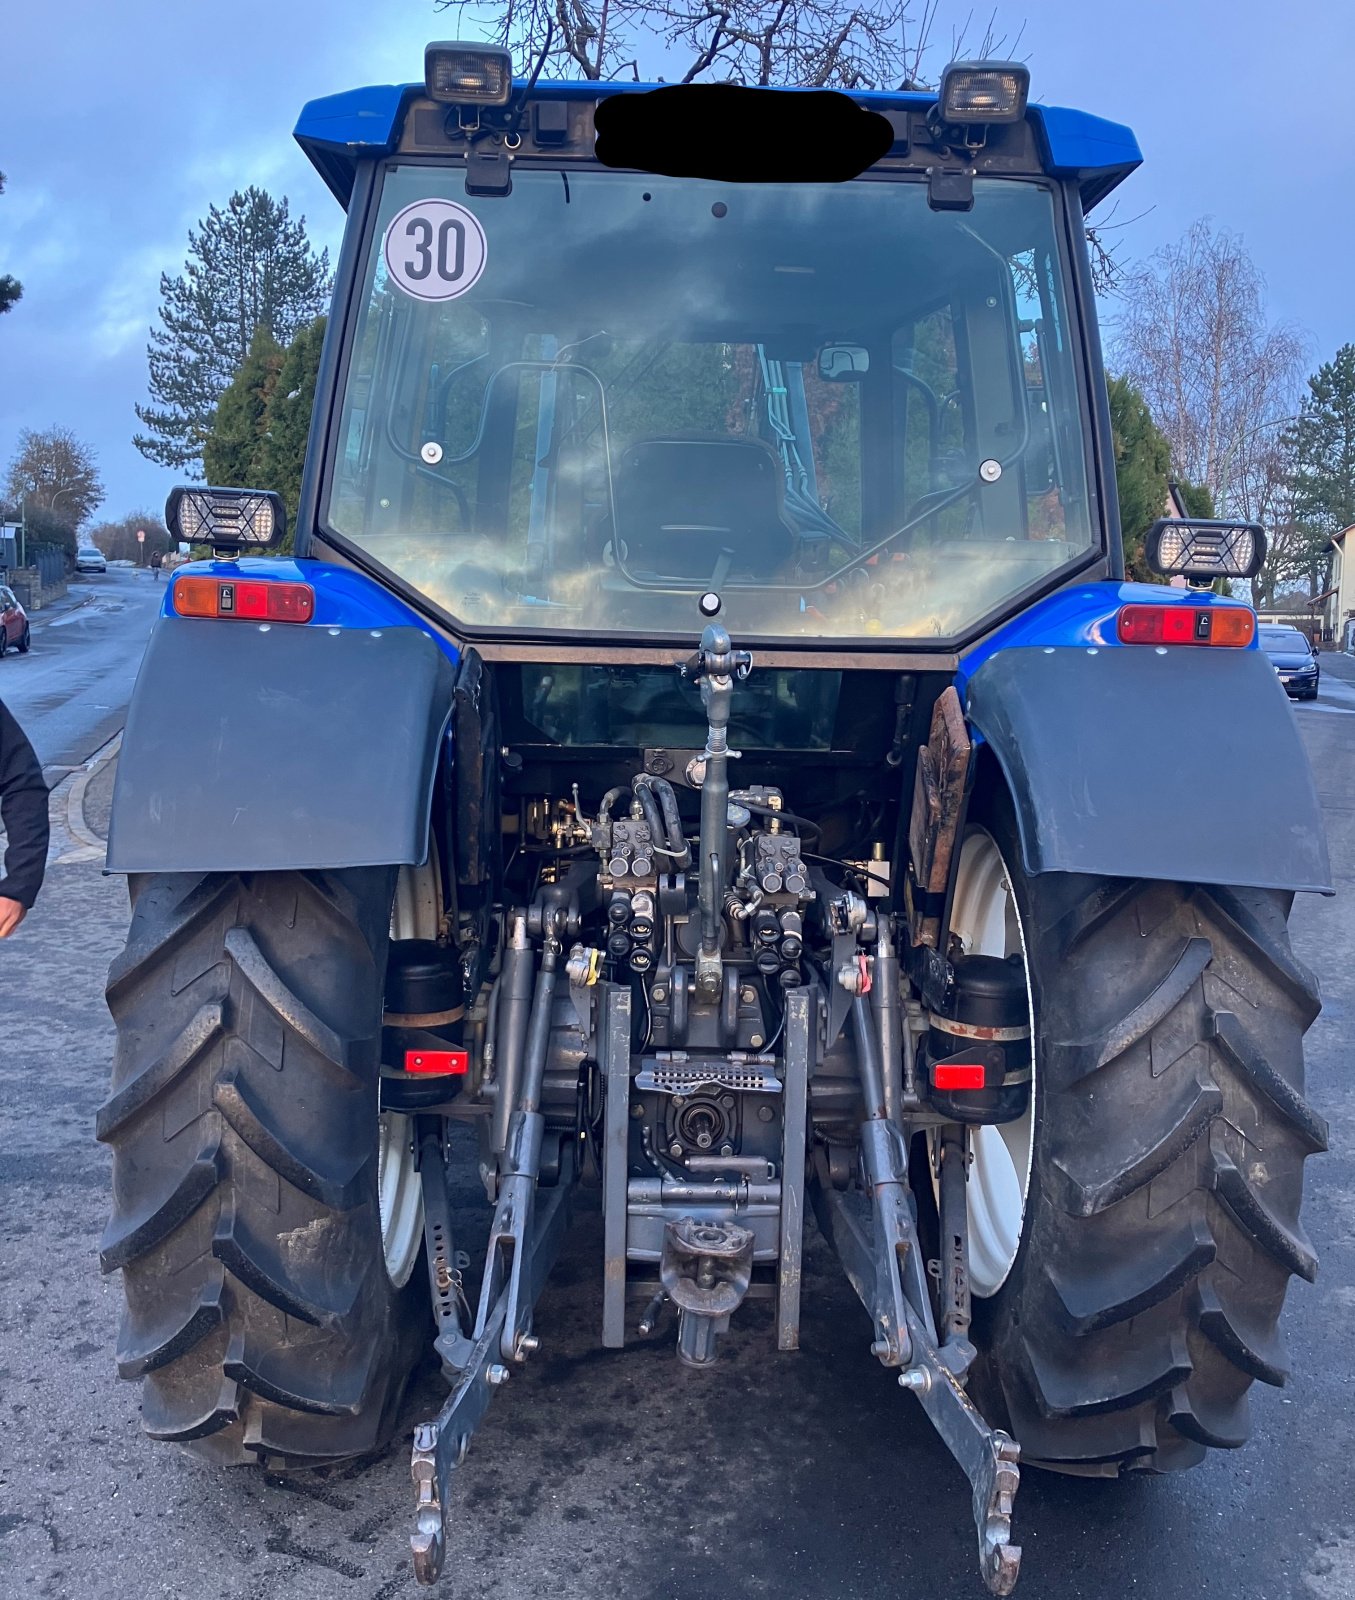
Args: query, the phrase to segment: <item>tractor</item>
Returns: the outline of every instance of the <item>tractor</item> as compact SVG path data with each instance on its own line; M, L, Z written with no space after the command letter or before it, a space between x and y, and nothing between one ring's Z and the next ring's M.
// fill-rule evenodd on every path
M1286 933L1294 893L1332 891L1319 808L1293 717L1232 586L1265 558L1259 525L1173 517L1153 525L1145 559L1169 583L1126 583L1085 218L1141 161L1127 128L1028 100L1028 70L1010 62L953 62L934 93L517 80L506 50L456 41L428 46L423 82L351 91L306 106L296 138L348 214L290 551L287 506L270 488L176 488L170 531L206 554L174 570L140 671L119 761L107 866L129 880L131 931L107 978L117 1051L97 1133L113 1150L113 1198L101 1264L123 1278L117 1369L140 1384L144 1431L214 1462L299 1470L384 1449L419 1363L439 1361L448 1398L413 1434L412 1565L431 1584L445 1562L456 1472L495 1393L553 1337L537 1303L576 1208L599 1208L598 1345L670 1341L670 1374L711 1366L745 1302L765 1301L767 1358L798 1349L809 1227L834 1251L864 1308L856 1337L924 1411L971 1481L980 1572L992 1593L1010 1593L1021 1557L1011 1524L1021 1465L1098 1478L1178 1470L1247 1439L1249 1387L1286 1379L1280 1316L1288 1280L1317 1266L1299 1219L1303 1166L1327 1132L1304 1098L1302 1040L1321 1002Z

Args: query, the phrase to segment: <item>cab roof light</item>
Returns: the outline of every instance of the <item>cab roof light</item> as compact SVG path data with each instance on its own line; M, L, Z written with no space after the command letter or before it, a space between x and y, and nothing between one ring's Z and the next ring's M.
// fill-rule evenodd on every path
M1006 124L1020 122L1025 115L1029 88L1029 70L1022 62L980 61L952 61L943 71L939 96L939 116L944 123L953 125Z
M174 581L170 592L175 614L186 617L267 622L309 623L314 615L314 591L311 585L302 582L246 579L235 580L196 576L179 576Z
M1117 635L1121 644L1166 645L1211 645L1235 648L1250 646L1255 636L1256 620L1254 611L1242 606L1194 606L1170 602L1162 605L1133 604L1122 607L1117 614Z
M1145 560L1150 569L1164 577L1183 576L1189 579L1209 582L1219 577L1248 578L1256 576L1265 559L1268 544L1261 524L1213 520L1162 518L1153 523L1145 538Z
M511 53L505 48L476 42L446 41L428 43L425 52L425 89L430 98L441 103L459 105L502 106L507 104L512 94L513 74Z

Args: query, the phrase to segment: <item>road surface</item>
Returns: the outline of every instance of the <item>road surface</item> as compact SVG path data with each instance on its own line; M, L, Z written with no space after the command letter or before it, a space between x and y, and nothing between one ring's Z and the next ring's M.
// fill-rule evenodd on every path
M51 783L82 763L120 730L150 628L163 596L163 587L148 570L110 568L106 574L80 575L70 581L70 597L84 603L37 612L31 619L32 645L26 656L11 651L0 663L0 695L32 741Z

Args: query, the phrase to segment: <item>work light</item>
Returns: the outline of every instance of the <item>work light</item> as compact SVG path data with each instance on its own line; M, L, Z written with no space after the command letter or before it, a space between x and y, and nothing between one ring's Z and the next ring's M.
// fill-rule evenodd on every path
M1151 526L1145 539L1145 561L1152 570L1166 577L1181 575L1188 579L1249 578L1257 573L1264 561L1267 547L1264 531L1260 524L1213 520L1161 518Z
M501 106L507 104L512 94L512 59L509 51L501 47L474 42L452 42L431 42L425 49L425 84L428 97L444 103Z
M260 550L280 541L286 529L285 505L277 492L237 488L180 486L171 491L166 506L166 525L176 540L212 545L214 549L235 550L247 546Z
M1029 90L1029 70L1021 63L993 61L951 62L943 71L939 99L940 118L947 124L963 125L1016 123L1024 117Z

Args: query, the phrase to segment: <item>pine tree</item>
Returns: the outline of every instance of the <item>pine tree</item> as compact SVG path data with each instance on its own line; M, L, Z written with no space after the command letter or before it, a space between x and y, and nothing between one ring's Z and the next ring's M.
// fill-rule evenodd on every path
M189 254L182 276L161 275L161 327L152 329L148 348L150 405L135 408L147 432L133 437L137 448L152 461L196 475L218 402L249 353L255 330L262 327L281 348L322 311L330 289L328 253L315 254L306 238L304 218L292 222L287 203L253 187L232 195L225 208L211 207L207 218L189 234Z
M1295 464L1294 483L1294 509L1299 522L1311 531L1315 548L1324 551L1329 536L1355 523L1355 345L1346 344L1308 380L1308 391L1292 434Z
M202 455L207 481L220 486L264 488L273 486L263 481L265 438L269 405L276 388L284 354L266 325L260 325L255 331L246 358L219 400L210 433L204 441Z

